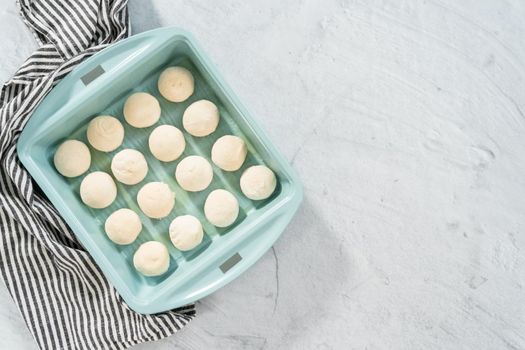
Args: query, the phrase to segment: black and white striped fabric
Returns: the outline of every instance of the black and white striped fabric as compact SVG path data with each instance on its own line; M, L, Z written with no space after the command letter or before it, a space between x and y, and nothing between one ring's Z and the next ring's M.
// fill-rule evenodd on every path
M47 199L43 196L17 158L16 145L19 135L34 109L55 84L83 60L108 45L129 35L127 0L19 0L20 14L41 46L24 64L10 81L2 87L0 99L0 272L11 295L15 301L40 349L123 349L142 342L157 340L175 333L191 320L195 313L193 305L157 315L140 315L129 309L77 241L67 225Z

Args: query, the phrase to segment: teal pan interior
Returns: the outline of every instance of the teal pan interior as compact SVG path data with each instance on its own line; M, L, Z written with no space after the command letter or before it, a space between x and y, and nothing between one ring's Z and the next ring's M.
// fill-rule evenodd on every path
M240 275L266 252L280 235L296 211L302 199L302 188L296 175L241 104L190 34L176 28L162 28L137 35L104 49L78 66L55 87L39 106L27 124L18 142L18 154L23 164L72 229L80 241L130 307L140 313L157 313L181 306L206 296ZM69 179L61 176L54 168L53 155L58 145L66 139L78 139L86 142L86 126L90 119L102 113L118 117L125 129L124 144L112 153L99 152L90 147L93 162L88 172L77 178ZM182 113L190 103L204 98L211 100L218 106L221 118L218 129L206 138L196 138L184 132L187 145L183 155L174 162L162 163L152 156L147 146L147 139L152 129L160 124L172 124L182 130ZM147 177L139 185L129 186L116 182L119 196L112 205L104 209L91 209L82 203L79 194L80 183L87 173L98 170L110 173L110 162L113 155L124 148L133 148L143 152L150 168ZM186 192L179 187L174 177L176 164L187 155L201 155L209 160L212 146L216 139L228 133L244 138L248 146L248 157L240 170L233 172L225 172L213 165L214 180L206 190L195 193ZM176 194L176 205L170 216L161 220L151 219L143 215L136 203L136 195L141 185L150 181L162 181L167 183ZM162 107L161 121L149 128L135 129L123 121L122 108L125 100L132 92L144 91L156 96ZM228 228L220 229L208 223L203 214L203 207L206 196L217 187L227 189L239 199L240 215L236 222ZM158 76L163 69L174 64L191 70L195 80L195 93L183 103L170 103L160 95L156 86ZM133 209L140 215L144 227L134 244L120 246L109 240L104 231L104 221L114 210L125 207ZM170 270L159 277L144 277L133 268L132 256L140 244L151 239L165 243L170 253ZM251 201L242 194L239 184L240 175L248 166L264 163L275 172L278 180L277 189L271 197L262 201ZM196 215L203 224L205 235L202 243L191 251L181 252L170 243L168 232L168 225L174 217L186 214Z

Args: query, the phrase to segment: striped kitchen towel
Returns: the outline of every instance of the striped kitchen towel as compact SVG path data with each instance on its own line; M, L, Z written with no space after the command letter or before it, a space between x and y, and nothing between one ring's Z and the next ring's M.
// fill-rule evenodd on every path
M54 208L35 185L17 158L16 145L20 133L35 108L52 88L58 82L79 63L108 45L130 35L126 0L19 0L18 4L22 18L33 33L40 47L2 88L0 97L0 272L9 291L40 349L123 349L142 342L157 340L175 333L191 320L195 313L194 305L155 315L141 315L130 310L106 279L86 251L82 248L69 228ZM151 6L146 2L141 6Z

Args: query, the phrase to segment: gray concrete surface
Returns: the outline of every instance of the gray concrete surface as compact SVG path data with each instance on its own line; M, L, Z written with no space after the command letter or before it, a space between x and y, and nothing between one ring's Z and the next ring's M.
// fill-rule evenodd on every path
M524 1L437 0L417 1L355 1L333 0L249 1L131 0L130 9L134 32L175 24L194 33L239 96L302 177L305 189L304 205L275 247L242 277L198 304L199 316L181 333L161 342L136 346L139 350L160 349L525 349L525 23ZM0 79L6 80L36 46L16 13L13 0L1 0ZM0 348L35 349L36 346L2 285L0 292Z

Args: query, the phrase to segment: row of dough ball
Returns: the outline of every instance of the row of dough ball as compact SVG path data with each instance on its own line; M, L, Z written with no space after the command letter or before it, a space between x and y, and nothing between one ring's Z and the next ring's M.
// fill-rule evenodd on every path
M95 209L105 208L112 204L117 196L117 187L111 176L105 172L96 171L87 175L82 181L80 187L80 195L83 202L88 206ZM137 201L145 215L151 218L161 219L169 215L174 205L176 195L170 190L168 185L162 182L151 182L144 185L137 194ZM177 166L175 176L180 186L187 191L195 192L203 190L209 186L213 177L211 166L202 156L187 156ZM262 200L268 198L276 189L276 178L274 172L264 165L256 165L245 170L240 179L241 190L246 197L253 200ZM128 184L135 184L143 180L147 172L147 163L140 152L133 150L123 150L112 159L111 169L118 181ZM128 164L124 163L130 159L135 159ZM123 157L117 157L121 152Z
M142 224L139 215L131 209L125 208L121 208L112 213L106 220L104 226L107 236L115 243L121 245L127 245L134 242L142 230ZM176 248L182 251L187 251L193 249L201 243L203 238L203 230L202 225L198 219L191 215L183 215L175 218L171 223L169 227L169 233L171 241Z
M96 150L104 152L111 152L118 148L122 143L124 139L124 128L122 124L117 118L107 115L101 115L92 119L89 123L87 129L87 138L89 142ZM190 134L197 137L203 137L208 135L215 131L219 122L219 112L217 107L213 102L206 100L200 100L191 104L185 111L182 119L184 129ZM159 103L153 96L143 92L139 92L131 95L126 101L123 112L125 120L132 126L136 128L144 128L152 126L159 120L161 112ZM161 145L169 140L168 136L173 137L180 142L183 137L182 133L176 127L168 128L164 125L153 134L150 143ZM172 161L178 157L171 155L161 155L158 160L167 161ZM182 145L175 144L176 149L180 149Z
M210 101L206 100L199 100L187 107L183 114L182 120L184 129L193 136L199 137L203 137L207 136L215 131L219 123L219 111L216 105ZM190 71L182 67L176 66L169 67L162 72L158 81L158 90L163 97L172 102L182 102L189 98L194 93L194 79Z
M137 202L141 210L147 217L160 219L164 218L170 214L175 204L175 195L169 188L167 184L160 182L150 182L141 188L137 196ZM213 190L207 197L204 206L204 213L206 218L211 224L222 228L227 227L234 223L238 216L239 212L239 205L237 200L233 194L226 190L222 189ZM139 218L138 214L129 209L123 208L117 210L110 215L106 221L105 226L105 230L109 238L114 242L118 244L129 244L134 241L142 229L142 225ZM192 249L193 247L187 248L184 244L179 248L182 250ZM170 233L174 230L170 225ZM179 245L174 243L178 249Z
M149 241L140 245L135 253L133 259L134 267L142 274L149 277L163 275L169 268L169 255L167 247L162 243L155 241ZM211 192L206 201L204 209L207 219L215 225L222 227L229 226L236 220L239 210L238 203L235 197L229 192L225 190L220 189ZM184 251L190 250L201 244L203 237L203 232L202 225L198 219L191 215L184 215L175 218L171 223L169 227L170 240L177 249ZM130 222L136 221L136 218L121 218L117 224L119 229L129 230ZM108 230L108 220L110 230L116 226L114 223L115 219L110 216L106 222L106 230ZM128 235L134 240L140 231L141 226L137 226L134 232ZM112 215L119 214L118 210ZM110 239L113 235L108 232ZM138 218L137 214L131 211L134 215Z
M161 115L161 108L158 100L150 94L143 92L138 92L129 96L125 102L123 112L126 121L131 125L137 128L143 128L151 126L157 122ZM194 80L190 71L182 67L174 66L164 70L159 77L157 86L159 91L163 97L172 102L183 102L193 94L194 90ZM195 136L205 136L214 131L217 126L219 118L218 108L211 102L206 100L202 100L194 103L185 111L185 122L188 126L188 132Z
M237 219L239 212L238 202L234 195L222 188L211 192L205 201L204 212L208 221L217 227L226 227L232 224ZM166 184L159 182L153 182L145 185L139 192L137 196L137 201L142 211L147 215L153 217L167 216L171 211L175 203L175 196ZM117 244L129 244L135 241L142 229L142 224L137 213L127 208L117 210L108 217L105 223L105 231L109 238ZM142 244L136 252L133 260L135 269L146 276L156 276L165 273L169 267L169 255L166 247L160 242L151 241ZM169 233L171 241L176 248L182 251L192 250L202 242L204 232L200 220L190 215L184 215L174 218L169 227ZM112 181L107 173L98 172L94 173ZM108 186L100 186L103 190L108 191ZM256 166L249 169L257 170Z
M162 243L155 241L149 241L140 245L133 257L133 262L135 269L144 275L150 277L162 275L169 269L169 255L167 247ZM201 243L203 236L203 231L202 226L198 219L190 215L184 215L174 219L170 225L169 232L171 241L175 247L182 251L191 250Z
M161 108L157 99L150 94L143 92L137 92L128 97L124 105L123 112L126 121L131 125L137 128L143 128L151 126L157 122L161 115ZM183 102L193 94L194 90L194 79L190 71L182 67L174 66L166 69L160 74L157 85L159 91L163 97L172 102ZM217 121L218 119L218 112L216 106L212 104L217 113Z
M122 144L124 137L124 129L121 123L115 118L111 116L99 116L90 121L87 132L88 141L95 149L105 152L111 152ZM161 113L160 104L154 96L144 92L138 92L129 96L124 105L123 112L125 120L131 125L137 128L142 128L151 126L159 120ZM193 103L185 110L183 117L184 128L191 134L198 137L206 136L212 133L217 128L219 121L219 112L217 106L208 100L201 100ZM57 170L66 177L74 177L79 176L88 170L91 162L91 156L87 147L80 141L70 140L60 146L55 155L54 160ZM159 77L158 84L159 91L163 97L172 102L182 102L192 95L194 90L194 80L190 71L182 67L175 66L166 68ZM171 161L177 159L184 150L185 142L182 133L174 127L163 126L150 135L150 148L155 157L162 161Z
M76 140L67 140L60 145L54 155L54 163L57 170L65 177L76 177L81 175L89 169L91 162L91 155L88 148L83 142ZM173 125L160 125L152 131L148 139L149 150L159 161L170 162L179 158L185 150L186 143L183 133ZM212 147L211 156L212 160L217 166L226 171L235 171L239 169L246 159L247 149L245 142L239 137L231 135L225 135L218 139ZM116 169L123 168L127 172L136 175L137 179L126 179L120 182L127 184L136 184L144 178L147 172L147 164L144 157L140 152L129 149L122 150L114 157L112 166ZM96 143L105 138L100 137L94 143L92 124L99 130L109 130L101 125L105 122L91 124L100 118L114 120L120 124L114 117L96 117L90 124L88 128L88 140L93 147L100 149L101 144ZM116 147L121 146L121 139ZM115 125L111 121L108 125ZM103 136L102 132L96 133ZM102 144L107 145L108 141Z
M140 245L135 253L133 259L134 267L142 274L149 277L163 275L169 268L169 255L167 247L162 243L155 241L149 241ZM230 192L221 189L211 192L206 200L204 209L207 219L215 225L222 227L231 225L236 220L239 210L238 202ZM183 215L175 218L170 224L169 229L170 240L177 249L184 251L190 250L201 244L203 237L203 230L202 225L198 219L191 215ZM129 218L122 218L120 227L129 230ZM135 232L129 235L135 239L141 228L137 226ZM138 217L137 213L131 212L136 216ZM107 219L113 221L111 216ZM106 230L108 225L108 221L106 221ZM127 223L128 226L121 226ZM110 234L107 235L111 238Z
M213 171L211 166L205 158L193 155L185 158L177 165L175 176L180 186L184 189L191 192L201 191L208 187L213 178ZM124 149L114 156L111 163L111 171L118 181L128 185L138 184L146 177L148 170L148 164L142 153L133 149ZM247 151L245 143L241 138L231 135L225 135L217 140L212 147L212 161L222 169L229 171L238 170L246 158ZM150 149L154 155L166 160L170 157L179 157L184 151L185 143L183 135L175 126L163 125L156 128L151 134L149 139ZM256 166L248 169L241 177L241 188L244 194L250 199L257 200L268 198L274 191L276 184L275 176L271 170L263 166ZM90 164L90 153L86 145L76 140L68 140L59 146L55 155L54 160L57 170L65 176L76 174L72 169L71 164L79 166L86 171ZM102 179L104 184L109 182L100 174L92 175L93 179L84 179L89 185L84 186L87 191L98 183ZM110 204L105 204L114 191L110 191L105 194L106 199L99 203L94 203L94 208L104 207ZM171 148L171 153L165 152L167 148Z
M129 244L136 240L142 229L142 225L139 216L132 210L125 208L116 211L108 217L105 223L105 231L109 238L117 244ZM167 248L161 242L149 241L141 245L134 255L133 262L136 270L146 276L157 276L166 272L169 267L169 256ZM237 218L239 209L237 200L231 193L225 190L220 189L211 192L206 201L204 209L207 219L215 225L223 227L231 225ZM169 234L172 244L181 251L186 251L196 248L202 241L204 234L201 222L195 217L191 215L185 215L174 218L169 227Z
M124 104L123 111L124 118L128 124L136 128L144 128L149 127L157 123L161 115L161 109L159 101L151 94L144 92L136 92L129 96ZM199 100L188 106L183 114L183 125L187 132L194 136L201 137L209 135L216 130L219 122L219 110L213 102L206 100ZM116 118L109 116L98 116L92 120L88 126L87 136L90 143L95 149L105 152L113 151L121 145L124 137L124 129L121 124ZM158 81L158 89L162 96L172 102L183 102L193 94L194 88L194 80L190 71L182 67L169 67L162 72ZM160 138L167 133L173 134L174 130L165 129L154 134ZM170 161L178 158L172 155L161 154L160 160ZM182 134L175 137L180 140ZM160 153L166 152L161 149Z
M192 103L184 111L182 120L184 129L192 135L198 137L202 137L207 136L215 131L218 126L220 117L218 108L214 103L208 100L203 99ZM127 123L136 128L144 128L149 127L157 123L161 115L161 109L158 100L153 96L144 92L137 92L129 96L124 105L123 114ZM112 132L117 132L120 137L120 130L115 130Z
M183 133L177 128L171 125L161 125L154 129L151 133L148 139L148 143L151 153L159 160L165 162L170 162L178 159L185 149L186 143ZM89 123L87 133L89 143L96 149L107 152L112 151L119 147L122 143L124 137L123 128L119 121L116 118L108 116L100 116L95 118ZM247 146L242 138L232 135L225 135L216 140L212 148L211 155L212 161L220 168L226 171L235 171L239 169L245 161L247 154ZM86 171L90 163L90 158L85 149L80 149L82 146L77 143L72 149L70 153L77 153L76 155L68 153L67 157L76 156L81 156L83 159L77 167L77 169L64 168L64 176L72 177L77 176ZM61 152L68 152L64 148ZM59 164L67 165L63 162ZM115 133L118 135L110 136Z
M76 140L67 140L59 146L54 156L54 163L57 170L65 177L76 177L81 175L89 169L91 162L91 155L88 148L83 142ZM148 140L148 144L151 152L158 160L165 162L170 162L178 159L184 151L186 144L183 133L179 129L174 126L168 125L161 125L154 129L150 135ZM89 142L95 149L105 152L111 152L117 148L122 144L124 137L124 128L118 119L110 116L99 116L91 120L87 129L87 137ZM234 146L241 143L224 140L218 143L216 155L218 164L228 163L228 160L223 160L224 145L230 143ZM197 130L200 130L198 124L196 124L185 129L191 133L192 127L197 125ZM212 104L210 101L201 100L196 102L206 102ZM217 124L218 122L218 112L217 114Z
M175 193L171 191L168 185L162 182L150 182L142 187L137 194L137 202L140 208L146 216L156 219L161 219L167 217L171 212L175 204ZM234 223L238 216L239 212L239 204L235 196L227 190L221 189L216 189L208 194L204 206L204 214L208 221L215 226L220 227L227 227Z
M54 155L54 163L57 170L65 177L78 177L87 171L91 164L91 155L89 149L83 142L76 140L67 140L60 145ZM163 162L170 162L179 158L185 150L186 143L183 133L173 125L160 125L153 130L148 139L149 148L154 157ZM247 149L245 142L239 137L231 135L225 135L216 140L212 148L211 155L212 161L220 168L226 171L235 171L239 169L246 159ZM125 149L114 156L115 168L131 166L134 174L140 175L148 169L142 154L136 150ZM90 126L95 125L98 130L109 130L102 126L105 122L93 122L101 119L108 120L114 120L120 124L116 118L110 117L95 117L88 128L88 140L94 148L100 147L102 143L98 144L93 139L93 130ZM127 184L137 184L133 180L129 179L120 182ZM97 135L106 135L97 131ZM98 141L105 139L101 136ZM115 148L120 146L121 140ZM108 125L114 125L112 121ZM108 141L102 144L107 145Z

